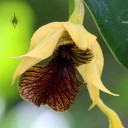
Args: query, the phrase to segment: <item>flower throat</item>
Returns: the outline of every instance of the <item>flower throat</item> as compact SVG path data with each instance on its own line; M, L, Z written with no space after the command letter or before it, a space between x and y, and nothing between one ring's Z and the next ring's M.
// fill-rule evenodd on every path
M60 57L58 58L62 58L66 60L66 59L72 62L75 67L76 65L76 67L81 65L82 64L86 64L91 63L89 62L93 59L94 55L92 50L88 48L89 49L83 50L79 49L71 39L69 36L62 36L59 40L58 42L59 46L57 46L57 47L53 54L53 58Z

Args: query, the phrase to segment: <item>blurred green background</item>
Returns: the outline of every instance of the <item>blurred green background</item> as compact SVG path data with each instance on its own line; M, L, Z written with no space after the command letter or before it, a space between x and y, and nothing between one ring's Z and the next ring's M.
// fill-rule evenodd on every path
M13 59L10 57L14 56L18 56L26 53L29 46L30 40L33 32L41 26L50 22L59 21L64 21L68 20L68 0L53 0L55 1L47 0L1 0L0 3L0 128L108 128L108 123L107 119L101 111L96 107L89 111L88 110L91 103L88 93L87 89L85 88L82 89L79 94L70 110L64 113L56 112L52 110L46 106L42 106L38 108L21 99L17 90L18 80L14 86L11 86L12 77L19 60ZM86 8L85 15L85 20L84 25L88 30L90 32L96 35L100 44L102 48L105 60L105 64L103 73L102 78L103 83L105 84L107 88L116 93L120 94L120 97L114 97L110 95L101 92L102 98L106 104L117 112L126 128L128 127L128 86L128 71L118 64L110 52L108 48L102 39L94 23L90 14ZM11 22L15 12L18 22L15 29Z

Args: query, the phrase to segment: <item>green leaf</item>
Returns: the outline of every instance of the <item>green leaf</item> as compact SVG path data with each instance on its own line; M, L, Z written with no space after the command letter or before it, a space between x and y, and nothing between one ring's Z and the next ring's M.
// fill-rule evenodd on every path
M105 41L109 47L114 56L118 61L120 63L125 67L128 69L128 0L84 0L94 19L99 30Z

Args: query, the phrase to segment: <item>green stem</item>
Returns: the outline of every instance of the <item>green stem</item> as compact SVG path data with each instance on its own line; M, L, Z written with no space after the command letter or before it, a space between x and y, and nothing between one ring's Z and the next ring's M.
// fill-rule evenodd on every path
M73 13L75 6L75 0L69 0L69 16Z
M70 22L77 24L83 24L84 16L84 8L82 0L70 0L69 11L70 16L69 21Z

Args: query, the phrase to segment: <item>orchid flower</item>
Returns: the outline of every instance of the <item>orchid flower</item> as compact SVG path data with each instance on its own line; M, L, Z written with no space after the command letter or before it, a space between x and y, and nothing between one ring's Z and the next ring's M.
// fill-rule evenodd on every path
M46 104L56 111L64 111L68 110L73 103L79 91L83 86L87 87L91 98L93 102L90 109L97 105L107 116L109 120L110 124L109 128L124 128L119 118L116 113L105 105L100 98L99 91L102 91L115 96L119 96L113 93L106 88L103 84L101 80L101 76L103 68L104 62L102 51L96 39L96 36L90 33L86 30L82 24L83 23L84 11L83 3L79 0L76 0L76 5L75 9L73 13L67 22L53 22L43 26L38 29L32 36L29 51L24 55L16 57L22 59L17 68L15 72L13 78L14 82L17 76L21 75L20 79L19 86L18 86L21 97L26 100L38 106L42 104ZM50 61L45 66L38 63L42 61L49 57L51 57ZM77 77L77 69L83 78L84 82L80 82Z

